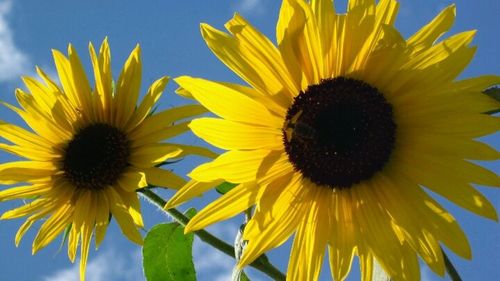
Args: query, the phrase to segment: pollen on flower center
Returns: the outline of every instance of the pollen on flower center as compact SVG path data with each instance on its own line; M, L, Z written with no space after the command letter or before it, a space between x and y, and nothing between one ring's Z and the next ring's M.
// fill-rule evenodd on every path
M75 134L73 138L68 144L65 150L63 161L63 169L65 177L78 188L97 190L116 183L119 177L127 166L130 154L130 144L125 134L117 128L108 124L100 123L95 123L83 128Z
M293 104L288 110L283 132L284 143L289 159L296 169L302 173L304 177L319 185L324 185L334 188L348 188L355 184L368 179L383 168L388 161L395 145L396 125L394 121L392 107L379 90L362 81L350 78L338 77L331 79L326 79L315 85L311 85L296 97Z

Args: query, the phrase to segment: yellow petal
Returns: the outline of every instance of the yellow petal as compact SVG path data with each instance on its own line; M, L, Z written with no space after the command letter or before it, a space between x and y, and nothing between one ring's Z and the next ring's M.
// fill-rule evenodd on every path
M329 206L329 214L331 226L330 243L328 250L331 273L335 280L344 280L351 269L353 257L356 247L356 241L358 238L358 232L354 225L353 220L352 208L355 203L350 198L350 191L342 191L336 192L329 197L326 205Z
M169 80L169 78L165 76L155 81L150 87L146 95L143 99L141 103L134 112L133 116L129 121L127 125L127 132L129 129L128 128L133 128L138 125L150 114L153 107L156 104Z
M73 85L73 89L78 96L81 103L82 109L87 114L94 116L95 113L93 108L91 98L92 100L90 85L85 72L78 55L72 44L69 44L68 49L68 56L71 69L72 78L71 81Z
M186 184L186 181L181 177L170 171L154 167L155 168L151 168L144 170L146 176L147 182L151 185L161 187L174 189L178 190Z
M75 80L73 72L71 63L62 53L57 50L52 50L53 55L60 82L61 82L65 95L67 96L73 108L77 109L80 114L87 114L91 112L90 109L86 106L90 105L85 103L84 99L90 97L84 94L80 94L79 90L75 84ZM88 83L86 87L88 92L90 91Z
M140 48L138 44L130 55L122 69L121 73L116 84L115 101L116 104L114 120L117 126L123 126L129 120L135 109L139 95L142 76L142 66L140 56Z
M38 250L43 248L51 242L70 224L72 217L73 208L70 204L66 204L59 207L49 219L43 223L40 229L33 242L33 247L32 251L34 255Z
M199 105L185 105L165 110L158 113L149 116L144 120L142 124L130 132L130 137L133 139L137 139L156 132L168 129L174 122L187 118L205 113L207 110L203 106Z
M371 254L369 253L360 253L359 256L360 263L361 279L363 281L372 281L373 269L373 258ZM358 252L360 252L359 249Z
M372 186L371 182L359 184L356 188L351 190L353 196L358 203L353 207L353 215L356 226L360 232L360 236L365 238L363 240L367 244L382 267L389 275L395 278L401 278L406 270L403 266L403 260L404 256L400 239L392 229L390 217L377 199L377 196L374 190L378 186ZM385 255L388 251L392 255Z
M50 208L46 208L42 210L29 217L18 230L15 237L15 243L16 247L18 247L20 243L21 240L25 234L33 224L33 223L42 218L43 218L54 211Z
M217 186L225 181L222 180L217 180L209 182L199 182L195 180L191 180L178 190L174 195L167 203L163 208L168 209L173 208L192 198L197 196Z
M16 91L16 97L19 103L26 111L21 111L14 107L6 104L9 108L16 112L37 134L54 143L59 143L71 137L72 128L68 126L66 122L60 124L54 121L52 111L54 110L55 106L48 112L44 112L40 105L36 103L32 95L28 95L18 88ZM59 120L67 117L59 116Z
M419 150L438 153L452 157L474 160L496 160L500 158L500 153L489 145L467 138L463 138L455 136L451 136L421 133L413 135L400 137L405 141L408 140L414 150L421 151Z
M5 151L6 152L25 158L36 161L53 161L55 157L56 158L60 156L54 153L48 153L42 150L39 150L33 147L25 147L3 144L5 143L0 143L0 149Z
M47 87L37 80L31 77L21 77L24 83L34 99L36 103L40 108L44 112L50 113L57 101L57 99L50 88Z
M39 196L44 194L51 190L52 186L45 184L32 184L34 185L19 186L15 187L5 190L0 191L0 201L5 201L14 199L27 198Z
M204 157L212 159L216 158L219 154L214 152L207 148L199 146L185 145L175 144L171 144L178 147L182 150L181 154L178 155L178 157L184 157L190 155L195 155Z
M126 172L122 174L118 180L118 184L122 189L126 191L131 192L136 190L147 186L148 185L146 175L144 171L133 168L129 168Z
M185 232L189 232L201 229L216 222L224 220L234 216L244 211L254 204L259 199L263 192L263 188L261 188L253 182L243 183L235 187L221 197L214 201L204 208L192 218L185 228Z
M174 137L186 132L189 131L189 126L190 121L186 121L178 124L168 126L164 126L156 131L149 130L152 127L145 127L144 132L148 131L150 133L146 134L140 133L129 136L133 139L131 146L134 149L140 148L144 146L148 146L152 144L157 144L157 143L166 139ZM176 145L175 143L171 145Z
M44 199L37 199L22 206L5 212L5 214L4 212L0 218L1 219L13 219L22 217L34 213L45 210L52 210L53 207L54 209L54 202Z
M278 149L282 149L283 145L281 128L276 128L262 127L253 125L249 125L222 119L210 118L199 118L194 120L189 124L194 134L211 144L217 147L228 150L239 149L267 149L271 150Z
M77 197L76 200L73 219L73 224L80 233L82 225L86 222L87 216L91 211L93 199L94 195L92 191L86 190L82 190L84 191L79 192Z
M300 189L301 183L299 176L295 175L288 186L284 187L280 185L272 186L267 187L260 203L257 208L256 212L245 228L243 236L245 240L250 240L239 263L239 266L244 266L250 263L262 254L270 249L278 246L284 242L290 236L307 214L307 210L304 205L304 192ZM276 190L282 187L286 192Z
M223 154L211 162L198 166L188 175L195 180L206 182L213 181L219 179L223 179L229 182L240 183L256 180L257 172L263 159L271 152L267 150L236 151L230 151Z
M51 91L51 92L59 94L63 92L62 91L55 81L49 77L42 69L37 66L36 67L36 71L39 76L45 83Z
M302 70L308 85L319 83L322 78L330 76L324 72L322 43L317 23L310 5L303 1L291 0L287 0L283 2L277 27L278 43L280 50L289 70L296 79L301 76L291 70L295 67ZM301 86L302 90L305 87Z
M418 210L422 205L420 195L415 195L412 190L420 190L420 187L400 177L397 171L391 171L391 177L377 177L374 181L373 187L377 189L379 204L385 207L387 211L391 216L393 223L393 229L404 236L403 238L413 249L413 251L417 252L433 271L441 275L445 272L444 262L441 249L438 243L431 234L434 227L428 226L433 223L428 220L421 220L421 215ZM401 206L400 202L407 202L406 206Z
M110 62L110 52L108 42L106 37L102 42L100 51L98 57L92 44L93 43L89 43L89 51L93 67L94 73L96 92L97 107L100 109L99 116L100 120L111 120L112 104L112 78Z
M329 239L329 224L326 214L328 214L328 205L326 204L325 195L331 194L331 190L320 190L316 188L316 194L312 196L310 203L307 209L306 219L299 224L291 251L291 255L288 267L287 279L292 280L317 280L319 276L328 239ZM314 188L317 186L309 186Z
M419 169L415 169L412 171L403 171L401 170L397 173L405 174L415 182L418 182L422 185L441 195L447 199L460 206L479 215L495 220L499 219L494 207L482 194L472 187L464 180L452 175L457 175L457 172L449 171L449 169L442 169L436 170L436 175L431 175Z
M56 172L57 168L53 165L55 164L50 162L26 161L17 161L13 162L9 162L0 164L0 183L5 184L14 184L20 182L25 182L48 177L52 176Z
M348 14L337 17L334 41L336 43L334 46L337 54L335 71L337 76L348 74L349 70L354 68L353 64L357 61L363 61L368 54L366 49L363 49L364 45L369 50L373 44L372 43L380 33L381 29L375 27L376 19L376 10L375 1L371 0L349 1Z
M426 49L430 47L439 37L450 29L455 19L456 12L456 8L454 4L452 4L445 9L429 23L418 31L408 39L408 45L413 47L413 53L417 54L421 51Z
M49 153L53 153L51 148L53 145L50 141L46 140L39 136L35 134L20 127L1 121L0 122L0 137L1 137L17 145L24 147L32 147Z
M290 98L283 95L270 95L267 93L263 93L251 87L241 85L232 83L224 82L218 82L227 87L233 89L255 100L260 103L266 105L267 109L279 116L285 118L288 107L291 105L292 101Z
M89 215L88 220L82 225L81 232L81 242L82 240L81 246L80 253L81 251L80 259L80 263L79 267L80 271L80 281L85 281L86 273L86 268L88 257L88 253L89 251L92 234L94 223L95 215L95 211L90 214Z
M368 70L371 68L367 68L365 63L370 57L370 55L374 53L377 48L380 48L380 42L385 37L389 35L386 31L387 27L394 24L399 7L399 3L394 0L382 0L377 4L375 14L375 21L373 26L373 30L358 53L353 64L350 69L350 71L361 70Z
M242 17L236 13L233 18L224 25L231 33L234 37L235 54L229 55L228 52L220 52L216 41L210 42L210 28L202 26L203 31L209 38L207 42L217 56L244 79L249 79L247 82L258 89L265 90L258 86L264 86L267 91L261 91L273 95L282 94L282 92L289 97L295 96L300 90L300 81L296 81L291 78L279 52L269 39L257 30ZM256 81L252 81L253 76L245 76L250 71L247 69L241 69L240 59L250 64L258 76L253 79L261 78ZM222 48L229 48L226 43Z
M176 83L191 93L195 99L212 112L225 119L253 124L278 128L283 124L282 118L272 114L264 105L239 92L220 83L210 81L202 79L183 76L175 79Z
M466 236L454 218L435 201L431 199L425 202L428 208L424 209L423 213L426 217L433 218L431 222L435 224L435 228L432 232L436 238L442 241L446 246L457 254L467 259L471 259L471 249Z
M404 118L399 118L404 129L412 130L414 132L419 131L426 134L446 134L451 136L475 138L487 135L494 133L500 129L500 124L499 120L500 118L483 114L469 114L464 113L460 114L454 114L450 116L443 116L439 119L434 119L430 116L414 117L405 121Z
M29 229L33 224L36 221L28 218L21 226L16 234L15 239L15 243L16 247L18 247L22 238L24 235Z
M95 232L96 248L99 247L103 240L109 223L110 213L110 209L107 196L105 192L99 192L96 197L97 203L98 209L97 207L96 213Z
M331 52L330 52L333 41L332 39L333 35L334 27L336 19L336 14L334 4L332 0L311 0L311 7L318 27L319 35L322 44L321 49L323 53L323 59L324 75L330 75L333 71L332 67L334 62L335 58Z
M80 236L80 232L73 226L71 226L68 237L68 257L73 264L74 262L76 257Z
M263 160L258 172L258 183L261 185L266 185L273 181L277 178L290 173L294 171L294 168L290 161L286 152L283 150L281 151L273 151L268 155Z
M135 225L134 221L130 214L128 210L128 206L124 204L122 200L118 194L111 188L106 190L111 212L114 217L119 225L123 233L128 239L137 244L142 245L143 240L138 230Z
M437 44L425 50L411 58L402 68L409 69L423 69L427 67L435 64L445 59L456 51L462 47L467 46L471 43L476 32L477 31L467 31L456 34Z
M204 39L208 46L217 57L244 80L262 93L266 93L270 95L276 95L280 94L290 95L291 89L283 86L294 87L292 80L287 79L286 69L282 66L279 54L273 45L251 26L244 22L244 20L237 15L232 21L228 22L227 27L236 37L231 36L212 27L206 24L200 24L201 32ZM247 37L253 35L251 43ZM189 89L182 87L193 93Z
M138 148L131 154L130 158L130 162L133 166L143 168L148 168L164 162L172 158L176 158L182 153L182 149L178 147L170 145L160 144L152 144Z
M417 175L422 176L417 182L421 183L428 182L435 177L442 177L448 180L448 184L453 182L464 183L474 183L491 186L500 186L500 178L494 173L482 167L464 160L445 156L439 158L433 157L420 151L416 154L409 151L405 153L407 160L401 159L404 157L397 155L399 163L406 163L410 162L416 167L426 167L426 169L431 169L435 173L426 173L425 176L411 168L406 174L412 175L415 180Z
M278 21L276 28L276 36L279 50L283 60L293 80L299 82L300 89L303 90L307 87L307 80L300 65L299 58L296 53L297 38L304 27L304 18L302 14L295 11L289 1L282 1ZM296 95L298 95L297 91Z
M144 228L144 224L141 213L140 201L136 192L130 192L119 190L117 190L117 192L120 196L125 204L126 205L128 206L128 211L134 222L136 226L140 228Z

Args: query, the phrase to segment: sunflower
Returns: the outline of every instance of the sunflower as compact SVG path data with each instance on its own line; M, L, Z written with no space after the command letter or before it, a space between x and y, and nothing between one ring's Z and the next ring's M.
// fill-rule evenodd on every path
M28 216L15 237L16 246L31 226L38 220L44 220L33 242L33 254L50 243L62 232L67 233L69 259L74 262L78 246L80 243L80 280L85 280L85 270L91 239L95 235L96 248L102 243L111 217L115 218L125 236L139 245L143 242L139 229L144 227L136 190L151 185L178 189L186 182L172 172L159 168L165 161L192 153L212 156L209 151L198 147L160 142L188 130L187 122L172 124L174 122L206 111L201 105L191 105L170 109L153 114L153 109L168 81L168 77L161 78L154 82L140 104L136 106L140 89L142 67L139 46L135 48L126 62L117 82L113 85L110 61L110 50L106 38L97 55L91 43L89 49L95 77L95 88L91 89L78 55L70 43L67 57L57 50L53 51L54 60L62 87L58 85L38 67L37 72L42 81L29 77L22 77L29 92L17 89L16 96L21 108L5 104L25 121L32 131L1 121L0 126L0 136L11 143L0 143L0 149L26 159L0 164L0 184L26 184L0 191L0 201L16 199L28 199L28 203L4 213L0 219L12 219Z
M420 280L418 256L436 273L445 275L441 244L464 258L471 258L471 250L466 237L455 219L425 191L431 190L463 208L490 219L497 220L495 208L471 184L500 186L499 176L469 160L497 160L500 153L475 138L496 132L500 127L499 119L484 113L499 108L498 102L479 92L500 81L499 76L484 76L462 80L455 79L473 57L476 48L469 46L476 32L468 31L437 41L451 26L455 17L455 6L448 7L406 41L394 27L398 3L392 0L349 1L346 14L337 14L331 0L283 0L276 29L277 47L237 13L225 26L229 34L205 24L201 24L201 32L208 46L222 62L239 75L249 86L218 82L184 76L174 80L181 86L179 93L195 99L220 118L200 118L192 121L190 127L195 134L214 146L228 150L213 161L199 166L190 173L191 181L172 198L166 207L173 207L210 189L214 184L224 181L238 184L235 188L210 204L193 218L185 230L192 231L233 216L255 205L255 214L245 227L243 238L249 242L238 265L245 266L267 251L281 244L294 234L294 240L288 267L287 280L317 280L327 246L332 278L343 281L349 273L354 255L359 257L362 280L370 280L375 259L394 280Z

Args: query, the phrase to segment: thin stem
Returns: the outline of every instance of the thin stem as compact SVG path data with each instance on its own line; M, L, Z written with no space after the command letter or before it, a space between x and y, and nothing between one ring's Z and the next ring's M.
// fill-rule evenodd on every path
M443 249L441 247L441 250L443 254L446 270L452 281L462 281L462 280L459 274L451 262Z
M163 207L166 204L165 200L149 189L141 189L137 190L163 211L175 219L179 223L184 226L189 222L189 218L175 208L165 210ZM205 230L193 231L200 239L234 259L234 247L228 244ZM266 259L262 257L260 257L250 264L251 266L267 275L275 280L284 281L287 277Z
M245 223L248 223L250 220L252 216L253 208L254 207L249 207L246 211L245 209L244 215L245 213Z

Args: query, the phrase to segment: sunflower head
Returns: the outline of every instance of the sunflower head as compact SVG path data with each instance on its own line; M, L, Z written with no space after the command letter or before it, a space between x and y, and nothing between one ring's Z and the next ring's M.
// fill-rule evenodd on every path
M370 178L377 172L381 170L388 161L394 147L396 128L393 117L392 107L377 89L362 81L350 78L338 77L324 80L318 84L309 86L306 90L299 93L292 105L288 108L283 129L283 144L290 161L298 171L318 185L324 185L333 188L346 188Z
M111 60L108 42L105 38L97 55L91 43L89 49L96 84L91 87L74 47L69 44L68 57L56 50L52 51L61 86L37 67L40 80L30 77L22 78L28 91L18 89L15 94L21 107L5 104L25 121L30 129L26 129L0 120L0 136L8 142L0 142L0 149L25 159L6 163L0 164L0 184L23 184L0 192L0 201L24 199L29 202L2 215L1 219L12 219L27 216L27 220L20 228L16 236L16 245L28 229L38 220L44 220L33 242L33 254L47 245L61 233L67 231L68 255L71 261L75 260L78 245L80 244L80 280L85 280L85 270L91 238L95 236L96 247L102 242L111 216L117 221L124 235L133 242L141 244L142 238L138 230L144 226L136 189L157 186L178 189L186 182L170 171L158 168L167 161L190 154L198 154L213 158L214 153L202 148L165 142L165 140L188 130L188 121L176 122L204 112L204 108L197 105L189 105L157 112L152 112L169 79L163 76L152 84L142 100L138 105L142 70L139 45L134 49L125 63L117 81L113 82L111 70Z
M498 110L500 103L480 93L485 89L500 82L499 76L484 76L462 80L456 79L473 57L476 50L471 44L475 31L467 31L441 39L442 35L451 28L455 17L455 6L447 7L434 19L406 40L394 27L399 4L393 0L349 0L346 14L336 13L332 0L283 0L276 29L277 42L273 43L238 14L226 23L227 33L205 24L201 25L202 36L213 53L248 85L240 85L184 76L175 79L182 89L178 93L195 99L217 116L195 119L189 124L194 133L211 144L228 151L211 162L199 166L190 173L192 180L171 199L166 207L172 207L202 193L222 181L240 184L196 214L187 226L186 230L196 230L256 206L254 215L245 227L243 238L249 241L239 264L246 266L266 251L280 245L294 234L287 280L317 280L327 247L332 276L336 280L345 280L355 255L359 257L363 281L371 279L374 258L394 280L420 280L418 256L436 273L443 275L445 270L441 244L463 257L470 258L471 252L467 239L454 218L425 191L430 189L456 204L479 215L496 220L498 216L493 206L472 184L500 186L499 176L470 160L499 160L499 152L476 139L500 130L498 118L483 113Z

